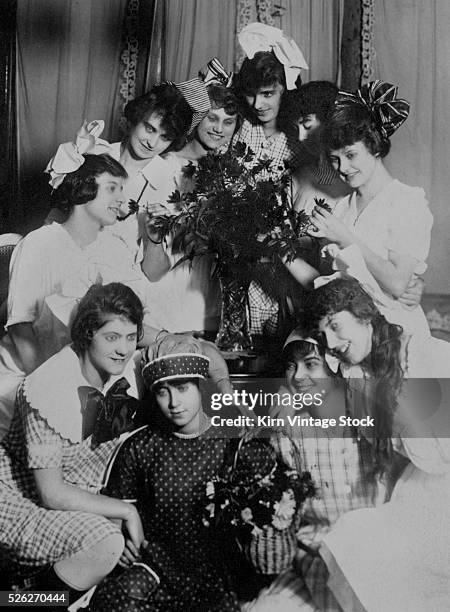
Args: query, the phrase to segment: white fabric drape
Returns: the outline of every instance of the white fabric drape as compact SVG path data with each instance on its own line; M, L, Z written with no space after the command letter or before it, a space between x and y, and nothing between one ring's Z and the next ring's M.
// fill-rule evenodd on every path
M197 71L213 56L217 56L228 69L232 69L234 61L236 12L239 8L239 3L234 0L166 0L166 37L164 51L165 58L163 76L174 81L181 81L196 75ZM310 66L310 70L305 72L305 80L324 79L335 81L338 76L341 38L341 28L344 0L284 0L283 5L287 10L281 18L274 17L274 25L281 28L296 40L303 52Z
M104 135L110 139L115 115L120 64L121 30L126 0L56 0L17 0L17 21L18 77L17 81L19 174L23 184L42 171L59 143L72 138L84 119L104 118L107 128Z
M392 138L392 150L387 160L387 165L395 176L406 183L423 187L427 195L434 218L431 250L428 260L429 268L425 278L427 292L450 294L450 271L449 267L450 253L450 212L449 208L450 174L448 167L448 143L450 139L450 106L448 102L450 95L450 39L448 35L450 28L450 3L446 0L435 0L431 3L420 0L376 0L375 5L374 43L376 55L374 69L375 78L379 78L399 85L399 95L411 103L410 117Z
M340 50L342 34L342 22L344 10L344 0L286 0L281 3L287 10L280 19L275 19L275 26L284 30L286 34L292 37L300 47L309 65L309 70L302 73L302 80L306 82L312 80L329 80L335 82L339 80L340 62Z

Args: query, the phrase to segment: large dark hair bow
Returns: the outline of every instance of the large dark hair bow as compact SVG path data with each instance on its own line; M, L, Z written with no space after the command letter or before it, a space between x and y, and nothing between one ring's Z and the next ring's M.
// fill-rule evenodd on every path
M340 91L335 102L337 107L351 103L361 104L369 111L377 128L383 137L388 138L402 125L409 115L410 105L408 101L397 98L397 86L380 80L376 80L365 85L354 94Z
M131 431L138 427L142 424L141 405L138 400L128 395L127 391L130 386L125 377L121 377L104 395L96 389L91 387L79 387L79 393L86 396L85 406L83 412L83 439L92 433L91 446L94 449L102 443L116 438L125 432Z

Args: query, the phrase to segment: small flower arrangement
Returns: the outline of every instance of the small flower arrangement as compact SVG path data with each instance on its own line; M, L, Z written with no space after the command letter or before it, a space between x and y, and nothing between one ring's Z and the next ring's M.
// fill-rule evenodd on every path
M250 164L254 159L254 151L239 141L224 153L212 152L199 160L198 167L189 164L184 171L184 181L191 188L181 191L176 189L169 201L175 207L176 215L162 215L152 220L161 237L173 236L172 250L184 253L177 266L203 255L216 255L215 268L219 276L251 281L255 264L263 258L275 260L280 256L291 261L302 254L303 248L300 239L310 228L310 218L302 211L298 212L294 210L289 192L290 176L286 168L271 178L271 160L260 160L255 164Z
M252 537L271 527L279 531L287 530L292 524L302 505L306 499L315 495L316 489L309 472L297 473L274 457L274 465L270 473L264 476L260 474L252 476L248 473L242 473L236 468L239 458L239 446L234 462L225 472L207 483L206 492L207 501L203 514L204 525L222 532L232 532L244 546Z

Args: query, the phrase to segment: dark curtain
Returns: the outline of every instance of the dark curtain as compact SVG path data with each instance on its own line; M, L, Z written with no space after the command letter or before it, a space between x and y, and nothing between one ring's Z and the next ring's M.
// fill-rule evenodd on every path
M15 221L17 214L17 169L16 136L15 89L16 49L16 0L3 0L0 15L0 90L1 94L0 109L0 140L2 144L0 152L0 233L18 230Z
M104 138L117 140L120 133L117 118L121 112L120 88L122 28L127 0L17 0L17 98L19 202L16 218L22 233L41 225L51 205L48 177L43 171L59 143L73 139L84 119L105 119Z
M360 86L361 72L361 0L345 0L344 7L344 14L342 38L341 49L341 64L342 68L341 73L341 89L345 91L354 91Z

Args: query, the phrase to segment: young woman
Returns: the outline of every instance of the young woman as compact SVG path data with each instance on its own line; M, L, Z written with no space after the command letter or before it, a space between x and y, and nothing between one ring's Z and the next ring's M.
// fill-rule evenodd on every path
M102 286L94 285L80 302L71 329L72 342L26 377L19 390L11 428L0 446L0 544L3 562L8 564L2 570L29 569L51 568L38 576L35 587L39 590L85 590L96 584L113 569L123 551L124 541L120 530L110 519L122 519L129 538L138 548L143 540L142 524L134 506L123 501L98 494L106 465L119 440L120 433L134 428L138 393L132 357L142 330L143 312L141 302L131 289L118 282Z
M61 224L55 223L40 228L27 235L16 248L12 255L8 303L7 335L0 342L0 438L6 432L11 419L16 390L23 377L63 347L69 340L69 330L52 311L54 307L49 298L55 294L66 295L66 307L73 306L75 298L80 298L94 282L128 281L138 291L141 275L133 269L130 260L116 243L101 230L115 223L118 212L124 201L122 186L127 174L119 163L107 155L89 155L81 158L75 171L60 177L62 182L54 194L58 204L66 213L66 221Z
M284 170L284 162L289 162L296 166L300 162L298 141L290 136L290 130L286 130L284 109L288 90L292 90L301 83L300 74L302 68L309 68L297 44L279 29L260 23L251 23L239 33L239 42L246 55L239 72L236 76L233 84L237 93L243 100L246 117L241 128L235 137L235 141L245 142L255 153L254 164L262 159L271 161L269 174L275 176Z
M126 610L142 611L150 609L163 612L174 610L221 612L240 609L230 579L230 569L226 564L226 551L219 546L202 521L202 509L205 503L206 483L218 474L224 462L233 460L232 441L220 428L212 427L209 419L203 410L199 381L207 376L208 359L200 353L168 353L149 362L143 368L143 377L152 394L157 414L153 427L140 430L124 443L115 462L107 488L108 495L133 502L142 518L147 545L140 552L128 538L121 563L125 569L121 574L109 577L97 590L90 609L97 611L108 609L113 611ZM272 455L263 440L252 440L242 448L240 463L242 469L263 474L270 472L273 462Z
M311 235L325 239L330 245L326 247L336 269L345 271L362 282L389 321L399 324L410 333L429 337L429 329L423 310L417 305L408 306L401 297L412 279L425 271L430 244L432 217L422 188L406 186L391 176L382 161L390 149L390 137L405 120L409 111L409 103L397 98L395 86L375 80L356 94L341 94L335 109L325 126L322 138L333 165L353 192L337 204L332 213L316 206L312 216L313 229ZM288 268L302 284L309 284L317 275L317 271L297 260Z
M125 106L126 134L122 141L111 143L99 138L104 126L104 121L85 122L78 132L75 142L68 142L60 145L55 156L49 163L47 170L51 175L50 185L58 187L60 169L72 164L72 159L84 153L102 154L106 153L121 163L128 174L124 184L124 201L118 213L119 218L128 217L112 230L125 244L134 258L139 262L143 254L138 254L140 247L140 240L144 234L143 222L148 206L160 203L165 203L175 188L173 177L176 171L170 151L175 151L182 147L192 119L192 110L184 97L174 84L155 85L149 92L132 100ZM134 201L138 208L138 212L128 216L130 199Z
M313 333L320 334L328 349L341 361L341 373L347 380L347 400L354 417L368 415L374 418L373 434L366 434L374 449L378 472L392 476L394 456L398 452L410 460L395 487L390 502L377 509L361 510L344 515L325 539L325 545L321 550L331 573L329 584L343 609L364 609L369 612L381 610L446 610L450 603L450 578L448 558L450 526L448 510L450 499L450 426L448 408L450 397L450 344L433 338L421 338L403 333L400 327L387 322L363 288L353 279L336 279L314 291L307 306L307 322Z
M24 375L29 373L69 342L69 326L71 314L76 303L93 283L123 282L131 287L145 305L145 337L141 340L145 344L171 336L167 330L153 327L150 298L147 294L147 280L121 239L103 230L115 223L121 207L124 203L123 182L127 175L123 167L107 154L78 156L69 164L65 163L65 173L58 173L59 185L55 192L55 198L67 221L44 226L28 234L14 251L11 264L8 306L7 334L0 343L0 439L7 431L12 415L16 390ZM228 378L226 366L222 359L219 365L222 369L221 378Z
M333 169L321 145L321 134L325 123L334 110L336 97L339 91L338 87L329 81L311 81L288 93L286 114L290 124L296 130L302 153L302 162L299 167L293 169L293 201L296 210L303 210L309 215L315 204L314 198L324 198L331 207L352 191L342 179L337 171Z
M167 259L166 272L157 279L157 273L147 289L149 300L152 304L152 322L157 327L166 328L176 332L189 331L193 330L215 332L218 327L220 311L218 281L211 277L211 258L200 257L189 263L173 268L183 254L172 252L171 248L161 245ZM209 153L228 147L240 121L240 110L236 96L227 86L219 84L209 84L207 89L211 104L210 110L194 130L186 145L175 154L178 164L178 171L174 179L180 192L192 189L192 179L186 179L183 174L183 168L189 164L196 166L198 161ZM151 243L151 232L147 238ZM161 212L168 213L167 208Z
M268 589L261 592L257 599L245 608L246 612L261 612L272 610L299 610L303 612L310 612L314 610L341 611L333 595L326 586L327 576L326 566L317 554L322 540L340 517L351 510L370 507L384 503L385 489L374 476L373 458L369 442L350 426L339 425L339 419L347 416L344 380L330 370L324 348L313 339L296 330L287 339L282 354L285 373L285 382L278 391L283 403L273 405L270 411L271 417L284 419L283 435L272 436L272 441L283 461L298 471L305 470L310 472L317 489L316 496L305 501L297 527L296 537L301 546L295 552L294 568L291 559L286 562L286 570L279 575ZM322 428L314 425L290 425L289 419L297 418L329 420L334 418L336 424ZM306 394L312 397L307 407L300 399Z

